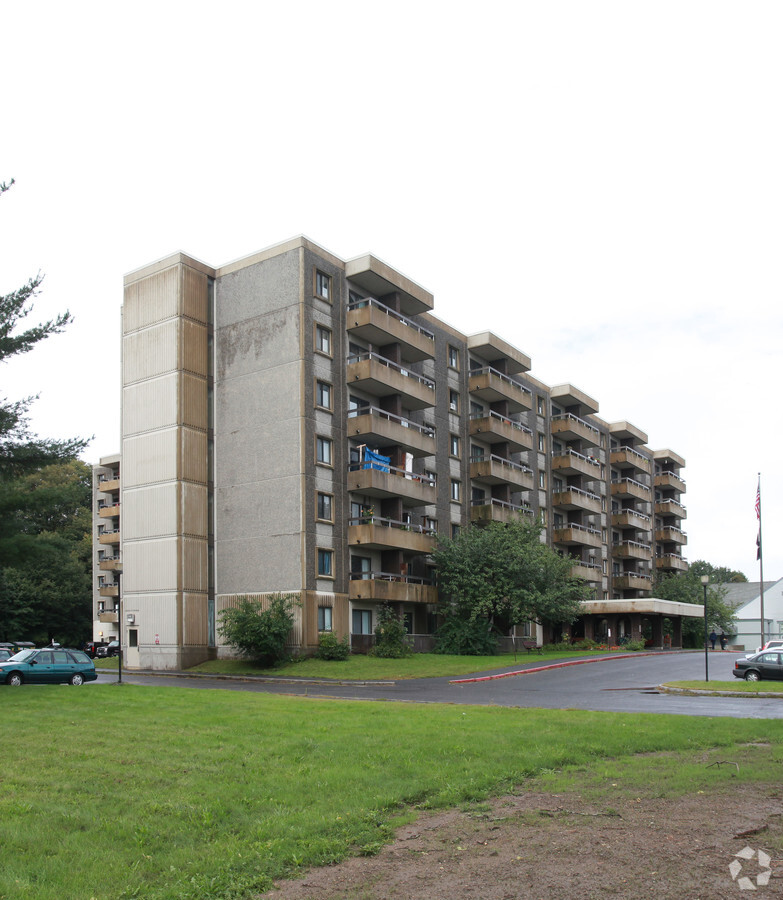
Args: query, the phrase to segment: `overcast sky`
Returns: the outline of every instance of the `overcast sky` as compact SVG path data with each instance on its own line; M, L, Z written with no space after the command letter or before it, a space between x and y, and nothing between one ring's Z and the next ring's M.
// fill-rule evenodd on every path
M78 1L5 4L1 61L3 149L0 180L18 182L0 201L0 293L10 291L40 270L47 276L33 316L36 321L68 308L76 319L67 331L2 369L2 394L14 399L38 392L31 423L44 436L96 435L84 457L90 462L119 450L119 345L123 274L179 249L215 267L301 233L345 259L370 251L434 293L436 315L467 333L492 330L532 357L532 374L550 385L569 382L598 400L604 420L628 420L648 434L651 449L670 448L686 458L688 557L737 568L757 581L755 493L761 471L765 580L783 577L783 482L780 359L783 214L783 3L775 2L447 2L164 2L116 5Z

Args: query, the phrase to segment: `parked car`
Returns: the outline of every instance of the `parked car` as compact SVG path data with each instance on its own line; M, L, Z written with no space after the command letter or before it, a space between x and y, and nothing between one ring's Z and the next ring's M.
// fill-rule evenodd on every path
M11 651L5 648L0 648L0 661L8 660L12 655Z
M83 650L92 659L99 655L99 649L106 646L106 642L102 641L89 641L85 643Z
M103 658L117 656L119 653L119 640L113 640L106 644L97 648L95 656L99 658Z
M781 652L775 651L766 651L735 660L733 673L734 677L743 678L751 683L761 680L783 680L783 663L781 659Z
M755 653L759 653L764 651L776 649L783 649L783 639L773 639L768 641L762 646L756 649ZM755 654L746 654L746 656L750 656Z
M81 650L43 648L22 650L12 656L8 660L0 662L0 681L13 686L19 686L25 683L69 683L76 686L97 679L94 662Z

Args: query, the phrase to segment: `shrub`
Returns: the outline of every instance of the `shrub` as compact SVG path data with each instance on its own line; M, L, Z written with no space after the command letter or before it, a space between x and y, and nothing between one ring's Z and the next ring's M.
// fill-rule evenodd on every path
M435 644L432 652L438 654L485 656L497 655L498 650L498 638L496 633L489 628L486 620L471 620L452 614L447 617L435 633Z
M406 639L407 631L401 618L389 605L385 604L379 608L378 617L378 623L375 629L375 645L369 655L381 658L401 658L411 655L413 651Z
M294 609L299 603L297 596L290 594L273 594L267 609L263 609L261 601L245 597L239 598L237 606L223 610L220 614L219 632L229 646L263 665L273 664L286 658L286 643L294 621Z
M338 640L337 636L332 632L324 632L319 635L319 642L318 649L315 655L319 660L335 660L342 661L347 659L351 653L348 635L345 635L342 640Z

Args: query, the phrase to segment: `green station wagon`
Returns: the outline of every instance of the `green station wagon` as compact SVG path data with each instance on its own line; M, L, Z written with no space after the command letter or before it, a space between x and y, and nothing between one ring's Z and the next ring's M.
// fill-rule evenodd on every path
M65 683L80 685L87 681L92 681L97 679L94 663L84 652L78 650L45 648L45 649L24 649L4 661L0 661L0 682L14 686L30 683L42 684Z

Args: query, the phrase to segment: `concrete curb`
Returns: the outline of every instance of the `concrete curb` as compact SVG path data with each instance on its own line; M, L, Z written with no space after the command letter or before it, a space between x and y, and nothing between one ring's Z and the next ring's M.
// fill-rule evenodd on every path
M644 656L658 655L658 652L648 652L639 651L630 653L615 653L605 656L563 661L555 663L541 665L515 671L485 676L478 676L465 679L458 679L450 680L449 684L461 684L488 681L515 676L525 675L565 667L590 663L603 662L613 659L638 658Z

